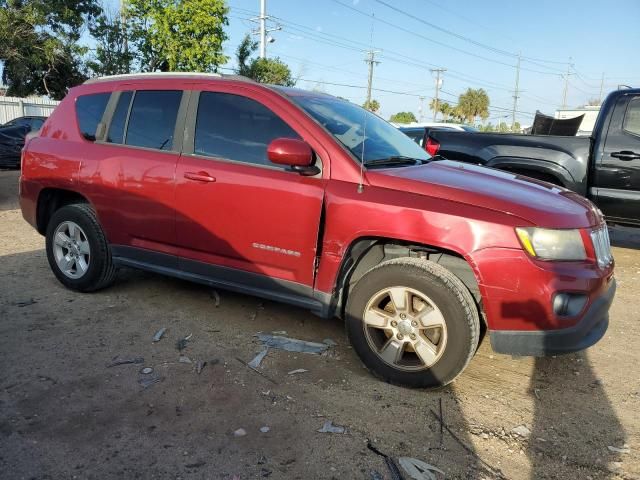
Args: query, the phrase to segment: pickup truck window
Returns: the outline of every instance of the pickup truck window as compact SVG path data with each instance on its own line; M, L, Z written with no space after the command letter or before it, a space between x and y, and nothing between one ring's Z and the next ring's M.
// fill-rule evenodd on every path
M300 139L299 135L280 118L265 106L254 100L239 95L213 92L201 92L199 101L194 140L194 150L195 154L261 165L274 165L267 159L267 145L276 138L285 138Z
M628 132L636 135L640 136L640 97L637 97L629 102L627 110L625 114L623 125L623 129Z
M164 150L171 150L173 145L173 137L178 109L181 101L182 91L173 90L171 91L137 91L134 98L129 118L125 140L127 145Z
M385 158L400 157L410 158L427 161L431 157L412 140L399 130L378 116L352 103L329 96L291 96L290 98L308 113L327 130L359 160L365 163Z
M80 131L84 138L91 141L95 141L95 136L98 124L101 120L111 93L100 93L81 96L76 99L76 115Z
M112 117L107 138L107 142L120 144L124 142L124 135L126 124L127 116L129 112L130 104L132 96L132 91L126 91L120 93L117 106Z

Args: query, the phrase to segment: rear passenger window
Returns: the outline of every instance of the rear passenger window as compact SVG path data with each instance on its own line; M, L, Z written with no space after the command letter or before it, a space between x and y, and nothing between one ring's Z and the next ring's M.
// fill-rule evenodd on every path
M640 136L640 96L630 101L626 112L623 125L623 129L633 134Z
M76 99L76 113L79 127L82 135L88 140L94 141L98 124L101 120L108 101L110 97L111 93L99 93L95 94L81 96Z
M299 135L280 118L263 105L251 99L241 96L232 94L208 92L202 92L200 96L196 124L194 143L194 153L209 156L262 165L274 165L268 161L266 150L268 145L272 140L282 137L300 139Z
M120 93L117 105L112 118L107 137L107 142L114 143L124 143L124 135L127 117L132 96L132 91L126 91Z
M173 145L173 137L178 110L182 95L182 91L137 91L134 96L133 103L128 121L125 144L163 150L171 150Z

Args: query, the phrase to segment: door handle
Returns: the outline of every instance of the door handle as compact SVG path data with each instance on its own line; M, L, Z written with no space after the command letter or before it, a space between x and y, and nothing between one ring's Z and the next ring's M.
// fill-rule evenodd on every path
M611 155L612 157L617 158L624 161L628 161L636 159L640 159L640 154L638 154L632 151L622 151L618 152L612 152Z
M215 182L216 178L209 175L207 172L203 171L198 171L200 172L185 172L184 174L184 178L185 178L196 181L205 182Z

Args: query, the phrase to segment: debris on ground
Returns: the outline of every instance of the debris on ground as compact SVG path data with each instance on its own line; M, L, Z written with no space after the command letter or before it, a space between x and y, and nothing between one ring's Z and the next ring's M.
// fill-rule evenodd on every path
M151 367L143 367L140 371L139 373L145 375L151 374L153 372L153 368Z
M369 441L367 443L367 448L376 454L384 458L386 464L390 474L392 480L403 480L403 477L398 467L393 458L385 454L379 450Z
M253 360L251 360L248 364L248 366L254 369L258 368L260 365L262 361L267 354L268 352L268 348L266 348L256 355Z
M345 433L345 427L334 425L331 420L326 420L322 427L322 428L317 430L317 432L322 433L334 433L341 434Z
M608 450L614 453L617 453L626 454L630 453L630 447L626 444L625 443L622 447L608 446Z
M287 337L258 333L257 336L259 339L265 346L292 352L319 354L323 352L329 348L329 345L322 343L318 343L305 341Z
M245 436L247 433L245 429L241 428L238 429L233 432L233 434L234 436L239 437Z
M143 377L138 380L138 383L144 388L142 389L146 389L157 383L161 382L163 379L163 377Z
M207 364L207 362L205 361L197 361L196 363L195 370L197 374L200 374L204 368Z
M280 331L272 331L271 333L274 335L286 336L287 335L287 331L283 330L278 330Z
M384 480L384 477L378 472L374 470L373 469L370 473L370 480Z
M32 298L31 298L28 300L13 302L11 304L12 306L16 306L19 308L32 305L38 303L37 301Z
M180 355L179 359L179 363L191 364L193 363L191 359L189 357L182 355Z
M409 457L399 457L398 462L400 465L411 478L415 480L437 480L436 476L433 472L439 473L444 476L446 475L442 470L421 460Z
M218 308L220 307L220 297L219 293L215 290L211 290L210 295L213 300L214 298L215 303L215 307Z
M523 438L527 438L530 436L531 432L526 426L522 425L521 425L512 429L511 431L517 435Z
M164 327L157 331L153 337L153 342L155 343L160 341L166 332L167 328L165 327Z
M288 375L293 375L308 372L308 370L307 369L299 368L301 369L296 369L289 372L288 371Z
M181 351L185 349L193 334L191 333L185 337L180 339L176 342L176 346L177 350Z
M194 463L185 465L185 468L198 468L203 466L206 465L206 462L202 461L201 461Z
M121 359L117 356L116 356L112 359L111 363L106 365L107 369L116 366L130 364L140 364L144 363L144 358L142 357L126 358Z
M329 338L326 338L321 342L331 347L337 346L337 343L333 340Z
M277 384L279 383L277 382L256 368L253 367L239 357L236 357L237 362L238 361L250 369L263 377L272 383Z
M260 428L260 431L263 433L268 433L270 431L270 427L268 426L264 426Z

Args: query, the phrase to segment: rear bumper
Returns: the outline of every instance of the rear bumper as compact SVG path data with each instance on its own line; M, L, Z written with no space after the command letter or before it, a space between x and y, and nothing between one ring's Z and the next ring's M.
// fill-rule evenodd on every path
M593 300L589 308L578 323L568 328L552 330L524 331L490 330L490 339L493 350L499 353L526 356L543 356L570 353L586 349L599 341L604 335L608 327L609 319L608 312L616 291L616 282L613 277L607 287L600 296Z

